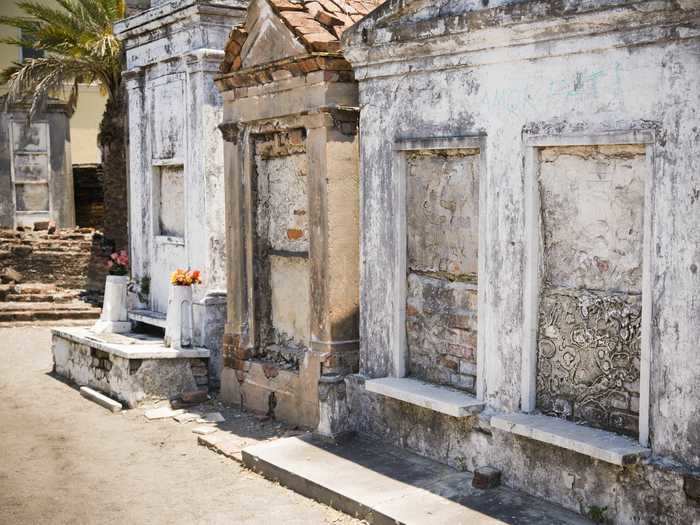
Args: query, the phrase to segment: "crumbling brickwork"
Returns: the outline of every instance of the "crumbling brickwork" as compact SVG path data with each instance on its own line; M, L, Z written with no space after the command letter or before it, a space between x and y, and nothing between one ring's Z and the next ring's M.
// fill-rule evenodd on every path
M434 383L451 385L474 393L476 380L478 240L479 194L479 161L478 150L443 150L412 153L407 160L407 285L406 326L410 374Z
M106 272L104 268L105 259L101 244L101 237L89 229L71 229L49 234L45 231L37 232L20 232L8 230L0 231L0 268L13 268L22 274L24 282L49 283L61 288L84 290L101 290L104 285L104 276Z

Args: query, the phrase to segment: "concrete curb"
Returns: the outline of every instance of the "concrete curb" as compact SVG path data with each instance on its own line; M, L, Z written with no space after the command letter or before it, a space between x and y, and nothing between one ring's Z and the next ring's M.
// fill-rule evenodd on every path
M120 403L88 387L80 387L80 393L83 397L92 401L109 410L114 413L121 411L123 407Z

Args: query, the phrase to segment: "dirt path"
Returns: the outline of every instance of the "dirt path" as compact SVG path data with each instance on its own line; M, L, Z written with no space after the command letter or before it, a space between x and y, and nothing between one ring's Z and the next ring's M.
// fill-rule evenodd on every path
M0 524L220 524L355 524L359 522L287 490L243 469L236 463L197 445L190 427L167 421L147 422L138 410L114 415L82 398L77 391L51 376L50 331L47 327L0 328Z

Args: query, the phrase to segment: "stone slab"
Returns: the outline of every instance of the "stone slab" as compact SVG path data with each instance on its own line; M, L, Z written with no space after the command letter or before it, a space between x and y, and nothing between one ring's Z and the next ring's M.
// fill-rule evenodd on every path
M167 320L165 315L158 312L147 310L133 310L128 312L128 318L132 321L140 322L146 324L166 329L167 324Z
M186 412L179 415L173 417L178 423L188 423L199 419L200 418L200 414L188 412Z
M109 334L113 333L124 334L130 332L132 327L130 322L126 321L112 321L98 320L92 328L95 333L100 335L105 334Z
M261 443L260 440L250 437L239 436L235 434L219 432L220 433L198 436L198 444L206 447L222 455L238 462L242 462L242 449Z
M87 328L77 327L61 327L53 330L53 334L77 343L89 346L107 353L128 359L168 359L191 358L210 358L210 350L203 348L195 347L176 350L164 346L162 339L141 334L96 334Z
M368 391L383 395L455 417L467 417L478 413L485 407L484 403L469 395L459 390L443 386L436 385L412 378L388 378L384 378L367 380L365 384Z
M212 434L218 431L218 429L212 426L200 426L192 429L192 432L199 435L205 435Z
M172 408L165 406L167 407L161 407L154 409L146 410L144 414L148 420L154 420L172 418L183 415L185 411L182 409L173 410Z
M311 435L268 442L246 448L242 452L243 462L249 468L304 495L373 524L402 524L467 523L471 525L512 524L527 525L558 524L589 524L587 520L571 512L520 492L503 487L486 490L471 487L472 473L461 472L418 455L358 436L339 445Z
M518 413L494 416L490 419L492 427L497 429L570 450L604 461L618 465L626 465L636 463L640 459L650 455L650 449L642 447L638 442L630 438L610 432L576 424L572 422L549 416Z
M224 417L222 416L220 412L210 412L201 416L198 420L199 423L220 423L226 421Z
M92 389L88 387L80 387L80 394L84 397L106 408L112 412L118 412L122 410L122 404Z

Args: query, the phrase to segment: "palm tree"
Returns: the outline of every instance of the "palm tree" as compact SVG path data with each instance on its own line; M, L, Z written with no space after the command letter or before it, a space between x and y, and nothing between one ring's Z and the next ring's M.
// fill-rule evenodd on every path
M117 221L112 218L109 210L125 210L126 196L126 174L124 108L124 96L121 79L123 56L122 44L113 33L113 23L125 17L126 8L125 0L55 0L57 6L49 7L30 0L16 3L27 16L14 17L0 16L0 23L20 30L20 37L1 40L2 42L43 51L44 56L13 64L0 72L0 83L7 84L7 103L31 102L30 117L42 111L50 97L69 91L67 101L72 111L77 103L79 84L84 83L97 83L107 98L106 108L101 120L98 142L102 151L105 203L105 237L113 241L118 249L127 243L126 216Z

